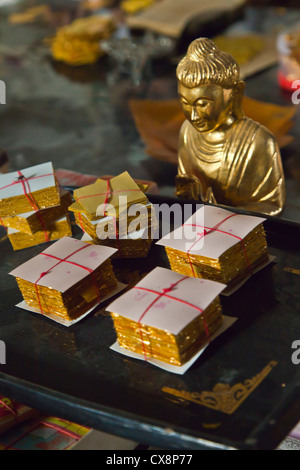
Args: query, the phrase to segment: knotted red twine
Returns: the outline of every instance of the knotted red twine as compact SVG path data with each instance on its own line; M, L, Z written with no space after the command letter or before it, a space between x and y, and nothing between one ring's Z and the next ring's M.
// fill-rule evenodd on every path
M82 196L76 198L76 201L83 199L94 197L105 196L105 199L103 205L103 212L102 217L105 217L106 210L109 200L110 196L117 193L126 193L131 192L142 191L138 188L139 189L134 189L112 190L110 187L110 179L108 179L107 182L107 188L105 193L101 193ZM115 231L116 241L117 245L117 249L120 250L120 246L119 237L117 226L117 221L116 217L112 216L111 216L113 220ZM79 220L81 227L81 228L84 232L84 230L82 222L81 214L79 212Z
M83 246L72 253L66 257L62 259L50 254L42 252L41 255L49 257L58 261L55 265L50 268L45 272L41 273L39 277L35 283L35 288L41 313L44 314L41 301L40 294L38 290L38 285L39 281L55 268L59 265L64 262L83 269L89 272L92 276L93 281L97 292L98 301L100 302L100 296L99 289L97 285L96 281L93 275L94 270L85 266L84 266L72 261L69 261L69 258L73 256L84 249L90 246L91 245L85 244L87 245Z
M42 175L35 176L29 177L28 178L23 175L22 174L20 171L18 171L19 177L11 183L5 186L0 188L0 190L2 190L15 185L21 183L21 181L20 176L22 175L24 179L26 179L26 181L42 178L50 176L53 176L53 173Z
M136 192L141 191L139 188L135 189L112 190L110 188L110 181L108 178L107 183L107 189L105 193L101 193L88 195L78 197L76 200L77 201L88 198L101 196L105 196L104 206L103 211L103 218L105 215L106 209L109 199L110 196L114 194L119 193Z
M174 283L169 287L164 289L160 292L150 289L142 287L136 286L135 285L134 289L141 290L147 292L156 294L157 296L150 304L145 310L140 317L138 321L139 328L142 344L144 359L147 360L147 357L144 343L142 330L141 327L141 323L143 319L156 302L163 297L182 303L186 305L199 311L202 317L205 331L208 342L210 342L210 336L208 326L205 318L203 314L203 309L189 302L179 298L169 295L169 293L173 291L177 286L179 284L183 281L190 278L187 276Z
M252 273L251 265L249 261L248 255L246 249L245 244L242 238L227 231L219 230L219 227L228 220L233 217L237 216L239 214L231 214L217 224L213 227L207 227L203 225L193 224L184 224L183 227L188 226L203 228L203 232L197 234L199 237L191 246L187 251L188 258L192 273L194 278L196 276L192 261L191 262L190 253L191 251L202 238L206 236L215 231L227 235L231 236L237 239L241 242L241 245L245 258L249 272Z
M30 186L29 184L29 180L51 176L54 174L50 174L35 176L27 178L20 172L22 171L18 171L18 178L11 183L1 188L0 189L1 190L8 188L17 184L21 184L23 189L24 194L27 199L29 202L33 210L35 211L45 235L45 241L48 242L50 241L47 229L45 224L40 213L40 210L31 192Z

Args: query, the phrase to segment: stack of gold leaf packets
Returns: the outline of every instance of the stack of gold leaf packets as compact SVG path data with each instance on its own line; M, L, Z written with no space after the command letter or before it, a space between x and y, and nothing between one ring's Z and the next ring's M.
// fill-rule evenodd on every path
M69 237L64 237L39 254L9 273L16 279L24 300L18 307L38 313L67 325L79 319L91 311L94 307L100 303L117 288L117 283L110 260L115 251L113 248L91 245Z
M47 242L53 241L72 234L68 207L72 202L72 197L70 193L59 188L55 175L52 163L45 163L19 171L6 174L0 176L0 221L3 226L7 228L8 237L14 250L19 250Z
M74 213L76 222L83 232L83 240L93 244L99 244L113 247L118 250L115 257L126 258L139 258L147 256L152 243L154 230L156 226L156 221L154 209L141 188L130 176L127 171L108 180L99 179L94 183L74 191L75 202L68 209Z
M177 272L193 277L209 279L226 284L227 288L224 293L231 292L258 270L270 262L267 243L263 223L265 219L258 217L239 214L217 207L209 205L205 205L198 210L180 227L163 237L157 244L164 246L168 257L171 269Z
M177 366L181 366L191 359L205 344L209 343L213 334L223 325L223 318L219 295L225 286L213 281L196 279L176 273L166 268L157 267L132 288L110 304L107 309L111 314L117 335L117 342L121 348L138 354L146 360L155 358L159 361Z

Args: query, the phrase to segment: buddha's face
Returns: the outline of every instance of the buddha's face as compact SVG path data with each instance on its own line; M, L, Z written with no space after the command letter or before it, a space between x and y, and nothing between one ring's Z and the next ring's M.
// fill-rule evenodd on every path
M178 91L183 111L186 117L198 132L210 132L215 130L223 124L231 113L232 105L232 90L226 90L222 87L218 85L205 85L192 88L185 87L182 83L179 82L178 87Z

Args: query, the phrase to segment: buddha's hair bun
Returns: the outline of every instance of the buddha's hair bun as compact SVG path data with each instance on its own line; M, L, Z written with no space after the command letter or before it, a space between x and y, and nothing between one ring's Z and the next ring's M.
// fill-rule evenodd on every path
M240 72L239 65L231 55L218 49L212 40L205 38L200 38L193 41L190 45L185 56L178 65L177 70L177 78L182 84L189 88L207 84L216 84L228 89L232 88L240 81Z

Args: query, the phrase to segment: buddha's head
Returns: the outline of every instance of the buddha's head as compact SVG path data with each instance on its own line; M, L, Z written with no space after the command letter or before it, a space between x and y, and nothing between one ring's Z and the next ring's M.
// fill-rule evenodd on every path
M177 69L178 91L183 111L186 117L198 132L210 132L216 130L231 118L240 119L244 116L241 105L244 89L244 82L240 80L240 76L239 65L230 54L219 50L211 40L204 38L199 38L192 42L189 47L186 55L179 63Z

